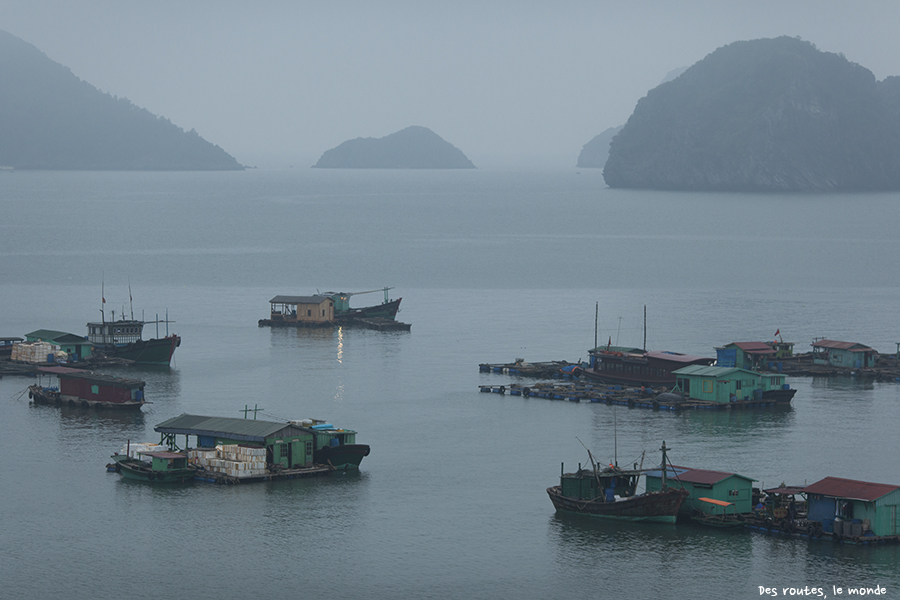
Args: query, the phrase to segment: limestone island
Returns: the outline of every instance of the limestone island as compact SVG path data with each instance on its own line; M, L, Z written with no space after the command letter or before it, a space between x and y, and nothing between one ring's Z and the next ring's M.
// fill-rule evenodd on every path
M658 86L641 99L622 130L612 138L603 174L609 187L666 190L776 192L870 191L900 189L900 76L877 81L872 72L838 54L819 51L814 45L795 37L739 41L715 50L674 79Z
M358 138L346 141L324 153L313 167L318 168L382 168L405 169L446 169L475 168L474 164L458 149L427 128L419 126L411 126L382 138Z
M104 93L76 76L66 67L52 60L34 46L7 32L0 31L0 121L3 125L3 134L0 138L0 169L108 170L242 170L242 166L221 148L205 140L195 131L186 132L166 119L155 115L123 98Z

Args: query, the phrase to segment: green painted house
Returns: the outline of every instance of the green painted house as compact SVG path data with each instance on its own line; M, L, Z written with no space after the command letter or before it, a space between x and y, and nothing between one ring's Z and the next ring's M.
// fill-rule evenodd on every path
M26 334L26 341L31 342L44 342L59 346L61 350L72 356L76 356L80 359L91 357L93 344L84 337L69 333L51 330L40 329Z
M292 423L276 422L238 418L213 417L183 414L158 424L154 429L162 435L161 444L170 447L175 447L175 436L184 435L188 446L189 436L196 436L198 447L210 448L222 445L240 445L266 449L266 463L270 465L279 465L285 469L313 466L314 434L310 430Z
M725 403L763 399L767 392L781 391L786 389L785 376L777 373L765 373L734 367L692 365L675 371L676 384L672 391L681 394L686 398L697 400Z
M734 342L717 349L717 366L734 367L750 370L766 369L767 363L775 359L777 350L765 342Z
M722 508L713 504L701 501L700 498L708 498L734 504L734 509L727 507L727 514L752 512L752 487L753 479L734 473L674 466L669 466L666 473L668 486L682 486L690 495L682 504L679 513L689 515L695 510L713 514L722 514ZM646 472L646 492L661 490L662 478L662 469Z
M812 343L814 364L853 369L874 367L877 353L874 349L859 343L830 340L823 339Z
M807 495L808 519L821 522L825 532L836 532L836 523L842 526L839 535L848 536L860 536L869 531L876 536L894 536L900 534L900 523L898 523L898 505L900 505L900 486L893 484L881 484L831 477L827 477L802 489L802 493ZM849 534L845 525L849 525Z

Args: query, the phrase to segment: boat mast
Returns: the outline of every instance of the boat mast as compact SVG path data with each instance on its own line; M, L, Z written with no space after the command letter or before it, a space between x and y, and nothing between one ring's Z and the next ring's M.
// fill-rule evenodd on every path
M646 305L644 305L644 319L643 326L644 332L643 339L643 349L645 353L646 351L646 338L647 326L646 328L647 312Z
M594 348L598 348L598 321L599 303L597 300L595 307L595 329L594 344ZM898 355L900 355L900 344L898 344Z
M661 489L663 490L667 489L667 448L664 440L661 447L662 455L662 468L661 485Z

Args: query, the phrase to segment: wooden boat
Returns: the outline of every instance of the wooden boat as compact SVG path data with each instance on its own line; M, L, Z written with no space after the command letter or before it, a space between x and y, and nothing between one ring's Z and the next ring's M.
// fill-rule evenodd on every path
M136 451L132 457L129 451L122 455L117 453L112 456L114 462L109 466L116 472L120 473L124 478L148 482L165 483L182 483L193 480L199 469L189 463L187 454L183 452L161 451Z
M370 454L370 445L356 443L356 431L336 428L331 424L321 420L310 419L300 422L303 426L313 431L314 437L314 450L313 457L315 463L328 465L338 470L358 469L363 458Z
M639 479L646 469L622 469L614 465L600 470L589 453L592 469L579 469L574 473L561 472L561 485L547 488L547 493L557 511L610 519L671 523L675 523L680 506L689 494L685 489L668 487L664 476L661 491L636 494ZM665 468L667 448L664 441L661 449Z
M589 350L590 359L587 366L579 369L578 374L601 382L627 385L657 387L669 387L675 384L676 378L674 371L689 365L711 365L716 359L665 351L650 351L634 348L608 346Z
M137 364L156 365L163 365L168 366L176 348L180 346L181 338L175 334L171 334L164 337L144 340L142 336L143 326L149 322L132 319L121 319L110 321L92 322L87 324L88 332L88 339L93 345L93 353L132 361ZM170 322L166 320L154 322Z
M36 404L77 406L88 408L139 409L145 403L144 394L145 381L121 378L68 367L39 367L38 373L54 376L58 379L58 386L45 386L39 383L29 386L29 399Z

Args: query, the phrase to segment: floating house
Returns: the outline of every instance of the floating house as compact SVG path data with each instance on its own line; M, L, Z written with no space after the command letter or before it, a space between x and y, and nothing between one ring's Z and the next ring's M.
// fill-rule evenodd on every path
M144 394L145 381L121 378L63 366L40 367L39 373L54 376L58 379L59 386L46 386L35 384L29 387L29 396L35 403L76 406L95 408L129 408L138 409L145 403Z
M672 391L690 399L720 403L728 403L750 401L759 401L790 402L796 390L791 389L785 382L785 376L780 374L765 373L734 367L692 365L674 371L676 383Z
M768 362L776 358L778 351L769 344L764 342L735 342L716 349L717 355L716 365L724 367L736 367L748 370L759 370L766 367Z
M824 339L815 341L812 345L813 349L813 364L856 369L874 367L877 353L874 349L859 343L828 340Z
M59 347L62 351L66 353L71 360L85 359L91 356L93 344L84 337L75 334L51 330L41 329L26 334L26 341L31 342L42 342L51 344Z
M295 325L322 326L330 325L334 319L334 302L331 297L318 295L314 296L290 296L278 295L270 300L270 320L272 324Z
M0 358L9 358L12 352L13 346L18 343L24 341L22 337L0 337Z
M295 469L313 466L314 444L314 435L312 431L292 423L255 420L240 418L213 417L183 414L156 425L154 430L162 435L160 444L172 449L176 447L175 436L184 434L187 448L189 436L196 436L197 447L208 448L233 445L264 449L263 462L272 465L279 465L284 469Z
M695 510L710 514L720 509L713 503L700 501L700 498L707 498L733 504L735 513L752 513L752 487L753 479L734 473L675 466L668 466L666 474L669 487L683 487L689 494L682 504L680 513L689 515ZM648 492L661 489L662 481L662 469L646 473L646 488Z
M824 531L834 533L840 536L857 537L865 535L868 530L875 536L895 536L900 534L900 524L898 520L898 504L900 504L900 486L896 485L873 483L833 477L827 477L802 489L807 498L808 520L821 522Z

